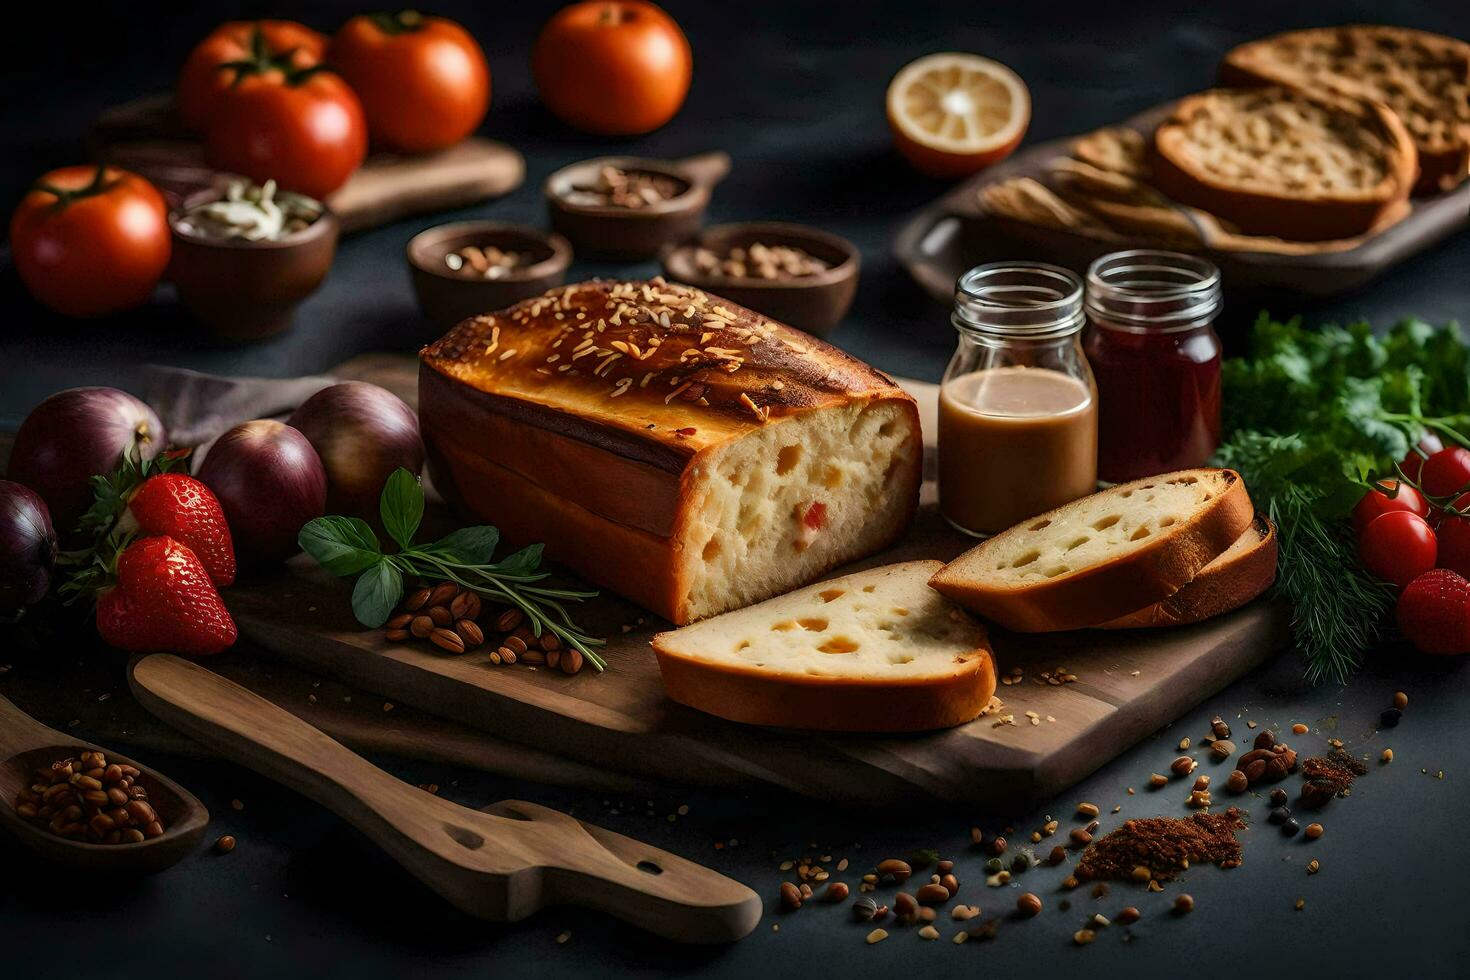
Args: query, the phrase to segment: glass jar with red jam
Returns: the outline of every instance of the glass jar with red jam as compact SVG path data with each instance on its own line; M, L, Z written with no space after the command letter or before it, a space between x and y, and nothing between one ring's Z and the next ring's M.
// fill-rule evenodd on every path
M1099 394L1099 479L1115 483L1204 464L1218 447L1221 429L1221 345L1212 323L1221 306L1220 270L1201 257L1165 251L1133 250L1105 255L1090 266L1087 277L1085 306L1089 321L1085 349Z

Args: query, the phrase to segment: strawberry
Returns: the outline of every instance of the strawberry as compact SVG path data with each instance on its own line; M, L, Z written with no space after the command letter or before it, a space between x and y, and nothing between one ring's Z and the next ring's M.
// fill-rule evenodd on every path
M168 652L198 656L216 654L232 646L237 637L237 629L202 562L188 546L164 535L133 540L121 553L116 562L116 582L98 590L96 616L99 633L111 646L134 652Z
M1443 655L1470 653L1470 582L1460 575L1447 569L1433 569L1418 576L1404 590L1399 599L1396 614L1400 629L1417 649L1425 653Z
M215 585L221 587L232 585L236 575L236 562L230 530L218 500L204 483L181 473L165 473L148 477L131 496L117 526L121 533L138 532L145 536L165 535L187 546L203 564Z

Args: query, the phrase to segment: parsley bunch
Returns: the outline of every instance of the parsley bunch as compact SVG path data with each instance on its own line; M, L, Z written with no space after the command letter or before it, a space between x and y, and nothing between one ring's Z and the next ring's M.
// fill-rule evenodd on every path
M404 596L404 575L435 581L451 581L482 596L521 609L536 637L547 629L581 654L596 670L604 670L607 663L590 648L606 642L578 629L564 603L592 598L598 593L540 586L551 574L540 569L543 546L535 543L495 563L492 556L499 542L499 531L490 525L462 528L433 543L414 543L424 511L424 494L417 477L402 467L389 476L380 499L381 524L400 550L385 554L372 527L360 518L340 516L319 517L305 525L299 535L299 546L327 570L338 576L358 576L352 595L353 614L365 626L376 629L385 623Z
M1396 467L1428 433L1448 444L1470 445L1470 349L1456 324L1437 329L1419 320L1404 320L1379 339L1365 322L1307 330L1298 318L1279 323L1263 313L1253 328L1249 356L1224 363L1224 439L1215 462L1241 471L1257 504L1279 526L1280 558L1277 593L1293 605L1293 634L1305 660L1308 680L1342 682L1359 665L1363 651L1377 639L1380 625L1393 604L1392 590L1360 567L1350 520L1351 510L1375 479L1395 476Z

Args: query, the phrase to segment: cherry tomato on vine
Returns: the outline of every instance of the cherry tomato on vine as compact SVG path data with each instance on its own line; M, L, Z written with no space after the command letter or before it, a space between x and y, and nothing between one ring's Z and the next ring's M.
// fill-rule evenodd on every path
M533 76L544 103L564 122L586 132L608 135L635 135L649 132L667 123L681 108L692 80L692 54L689 42L673 18L647 0L586 0L563 7L549 20L536 41L532 59Z
M1463 576L1470 577L1470 494L1465 494L1455 500L1452 505L1456 513L1445 512L1436 529L1437 543L1437 567L1453 570Z
M482 50L470 33L452 20L406 11L395 14L360 15L347 21L332 39L329 58L362 100L372 141L390 149L411 154L450 147L472 133L482 123L490 103L491 75Z
M10 239L15 267L30 293L45 306L71 317L100 316L140 305L148 300L167 267L172 250L166 202L152 184L134 173L110 167L74 166L51 171L42 177L23 198L10 222Z
M368 144L366 124L360 101L343 79L327 70L309 69L285 74L274 70L247 73L219 97L206 135L206 159L215 168L244 175L260 183L274 178L281 187L321 199L345 183L365 158Z
M1435 533L1426 520L1418 515L1405 511L1393 511L1377 517L1362 530L1358 539L1360 561L1368 571L1402 589L1417 577L1436 566L1437 542Z
M1419 483L1425 493L1435 497L1446 496L1466 488L1470 483L1470 450L1459 447L1452 447L1436 452L1424 461L1420 474Z
M277 64L288 70L300 70L322 63L327 47L326 36L299 23L283 20L229 21L219 26L194 48L181 70L176 89L176 107L189 128L201 131L206 128L219 95L233 85L239 67L248 64Z
M1430 508L1424 497L1414 488L1397 480L1379 480L1374 489L1369 490L1354 508L1353 515L1354 528L1359 533L1376 518L1386 513L1397 511L1406 511L1427 519Z
M1412 448L1399 466L1409 478L1418 482L1421 474L1423 464L1426 458L1443 449L1443 444L1439 437L1427 431L1416 447Z

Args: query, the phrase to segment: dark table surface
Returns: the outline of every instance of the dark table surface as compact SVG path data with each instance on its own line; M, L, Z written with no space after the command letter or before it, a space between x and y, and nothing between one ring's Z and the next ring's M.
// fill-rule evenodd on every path
M920 802L898 813L854 813L811 802L663 789L627 800L383 758L389 771L471 806L519 796L546 803L709 864L751 885L767 900L768 914L751 937L727 949L679 949L589 912L558 910L510 927L467 921L318 806L230 764L162 757L148 759L196 791L215 815L208 837L232 833L241 843L227 858L202 851L168 874L132 884L55 881L0 842L0 939L8 940L5 975L25 976L68 948L62 975L105 963L111 976L171 976L186 969L214 976L454 976L690 972L713 976L914 970L927 975L1076 970L1102 976L1282 974L1456 976L1470 950L1463 901L1467 861L1459 833L1470 799L1464 787L1470 747L1460 734L1470 678L1461 663L1432 663L1385 645L1348 687L1305 687L1292 654L1228 689L1036 813L1008 815L1021 841L1051 813L1069 829L1077 800L1097 802L1106 830L1129 816L1183 813L1184 784L1148 793L1147 776L1168 766L1183 735L1199 741L1218 712L1249 740L1248 720L1276 730L1305 722L1312 732L1290 740L1313 755L1335 736L1372 764L1352 794L1324 810L1321 840L1285 839L1267 822L1264 797L1243 797L1252 822L1241 869L1194 868L1160 895L1119 884L1105 897L1059 891L1062 869L1035 869L1010 888L988 888L968 834L976 816ZM633 141L605 141L569 134L537 105L529 78L527 48L554 3L437 5L467 23L488 49L496 98L484 131L527 154L527 184L505 199L458 212L412 219L346 238L327 284L301 308L292 332L254 348L206 346L165 295L137 314L81 325L52 318L26 301L7 262L0 272L0 426L14 426L40 397L85 382L136 387L142 364L163 362L223 373L280 376L322 371L363 350L410 350L429 338L418 320L401 249L411 234L444 220L476 216L543 224L539 181L563 163L609 151L673 157L723 147L736 165L715 196L710 221L773 218L812 222L851 238L864 251L863 285L836 342L891 372L936 380L953 345L945 311L919 295L887 253L896 223L945 189L913 176L890 150L881 104L886 80L908 59L935 50L975 50L1007 62L1026 78L1035 100L1032 142L1092 128L1210 83L1217 58L1232 45L1277 28L1372 20L1470 34L1463 2L1165 5L669 2L696 50L696 78L687 107L665 130ZM37 43L59 13L35 9L1 41L12 86L0 109L0 201L9 206L40 171L80 159L85 124L105 105L166 86L191 43L224 17L280 13L330 30L354 5L299 3L68 7L64 41ZM1047 909L1033 922L1005 921L995 942L952 947L956 924L941 916L941 941L927 944L905 929L871 949L841 907L777 913L778 862L806 854L850 859L847 881L881 858L933 847L958 860L963 901L1004 916L1024 889L1041 894ZM1313 321L1364 316L1382 326L1408 313L1442 323L1470 312L1470 236L1463 234L1358 293L1305 311ZM1073 948L1070 937L1095 911L1110 916L1131 903L1146 913L1139 925L1102 929L1092 947ZM1378 731L1378 715L1398 689L1411 697L1403 725ZM651 274L653 266L576 263L572 274ZM1165 914L1179 890L1197 900L1190 917ZM0 634L0 668L28 657ZM1376 762L1384 746L1397 753L1391 766ZM1231 310L1230 328L1256 311Z

